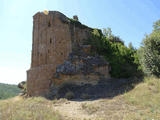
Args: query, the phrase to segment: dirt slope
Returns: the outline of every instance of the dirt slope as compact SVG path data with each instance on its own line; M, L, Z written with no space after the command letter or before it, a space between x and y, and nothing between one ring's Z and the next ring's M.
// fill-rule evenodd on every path
M66 120L122 120L124 119L124 115L126 116L127 113L131 113L133 110L133 112L137 109L133 106L129 105L126 103L122 101L120 97L116 97L118 98L110 99L102 99L90 101L68 101L63 99L59 101L61 101L62 102L58 102L54 104L54 110L58 111L61 115L62 113L64 117Z

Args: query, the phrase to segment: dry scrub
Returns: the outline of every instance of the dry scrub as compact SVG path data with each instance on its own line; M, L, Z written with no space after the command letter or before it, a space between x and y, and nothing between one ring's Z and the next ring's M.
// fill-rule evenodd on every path
M40 97L34 98L29 98L25 99L21 97L16 97L11 99L0 101L0 120L62 120L117 120L160 120L160 79L152 77L150 78L145 78L143 82L135 86L135 88L130 91L123 94L110 99L85 100L83 101L68 101L67 99L53 100L48 100Z
M58 112L57 112L52 109L53 105L52 102L40 97L35 98L31 98L23 99L22 97L18 97L18 96L14 98L8 100L0 101L0 120L61 120L61 118Z

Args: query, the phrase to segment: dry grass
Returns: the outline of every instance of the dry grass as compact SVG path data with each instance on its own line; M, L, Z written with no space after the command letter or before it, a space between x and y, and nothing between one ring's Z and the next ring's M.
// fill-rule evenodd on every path
M60 104L67 103L69 101L65 98L60 98L62 99L57 100L59 99L55 99L51 102L55 105L56 104Z
M2 101L0 101L0 120L60 120L61 118L58 112L55 112L52 107L54 107L53 106L52 102L45 99L41 97L34 98L30 98L24 99L22 97L18 97L17 95L17 97L10 99Z
M93 104L91 104L83 103L82 105L81 103L82 110L85 110L88 114L92 114L98 111L99 107Z
M141 83L136 86L135 87L134 89L122 95L115 97L112 99L102 99L98 101L91 104L82 104L82 108L86 110L87 113L90 112L93 114L96 114L96 118L100 119L111 120L160 120L160 79L153 77L149 77L144 79L144 82ZM97 111L95 112L91 112L94 111L94 108L99 108L95 110Z
M124 97L125 101L129 104L136 107L138 109L132 113L128 113L130 114L126 115L126 119L137 120L160 120L160 79L153 77L148 77L150 78L145 78L143 83L142 83L138 85L131 91L125 94Z
M34 98L29 98L25 99L21 97L16 97L11 99L0 101L0 120L62 120L116 120L160 120L160 79L153 77L149 77L151 78L145 78L143 82L139 84L133 89L130 91L125 93L125 94L117 96L112 99L102 99L91 101L68 101L67 99L63 99L50 101L40 97ZM60 116L64 116L63 118Z

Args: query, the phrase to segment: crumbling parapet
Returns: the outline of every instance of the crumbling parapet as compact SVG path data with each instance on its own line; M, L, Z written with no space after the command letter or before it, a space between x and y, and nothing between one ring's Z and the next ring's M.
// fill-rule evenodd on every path
M79 21L78 17L79 16L75 15L73 17L74 20Z

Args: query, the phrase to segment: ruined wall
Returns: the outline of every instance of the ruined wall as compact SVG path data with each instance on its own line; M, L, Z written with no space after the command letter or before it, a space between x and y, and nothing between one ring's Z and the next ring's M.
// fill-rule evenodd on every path
M71 20L69 24L70 25L71 37L72 49L73 49L78 46L83 45L87 39L91 37L91 33L93 30L93 29L88 27L88 26L82 24L78 21L75 21Z
M48 15L43 13L44 12L39 12L33 16L33 29L32 54L31 67L27 72L27 91L28 95L32 96L39 95L43 95L47 93L49 89L50 84L50 80L52 77L54 72L56 72L56 66L61 64L66 60L68 56L72 51L73 46L75 46L79 45L80 41L82 41L88 38L89 37L89 33L91 29L82 25L79 26L79 23L78 25L70 21L66 16L59 12L55 11L49 11Z
M33 38L32 55L32 59L31 68L34 67L35 67L48 64L60 64L64 62L64 59L66 59L68 55L71 51L71 40L70 29L68 24L64 24L61 20L62 19L67 19L64 15L57 12L51 12L47 15L46 15L42 13L38 13L34 16L33 31ZM61 19L60 18L61 16Z

